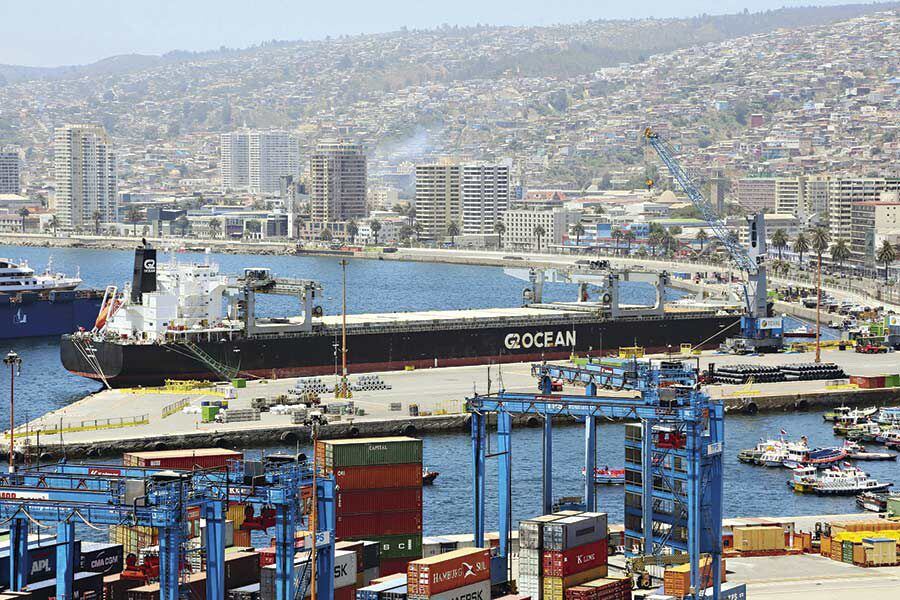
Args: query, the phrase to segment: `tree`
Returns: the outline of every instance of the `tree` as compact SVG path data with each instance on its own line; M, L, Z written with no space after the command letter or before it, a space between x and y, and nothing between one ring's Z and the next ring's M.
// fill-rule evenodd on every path
M700 253L702 253L704 248L704 243L708 240L708 235L705 230L701 228L696 232L695 239L699 242L700 246Z
M843 264L850 256L851 252L845 240L840 239L831 246L831 254L832 260L838 263L840 269L843 269Z
M634 232L630 229L625 231L623 238L626 244L626 255L630 256L631 252L631 244L636 240L636 236Z
M398 236L401 241L406 244L409 245L414 232L413 228L407 224L405 224L399 229Z
M25 230L26 218L30 215L30 211L27 208L23 207L18 211L18 214L21 219L21 230L24 234Z
M778 259L782 260L783 251L788 248L788 238L784 228L779 228L773 233L771 243L778 253Z
M792 249L794 252L798 253L799 257L799 263L802 267L803 261L803 254L809 250L810 248L809 242L804 234L800 232L794 242Z
M537 242L537 252L540 253L541 251L541 244L542 238L546 233L546 229L541 225L539 224L534 227L533 232Z
M416 240L418 241L421 235L422 230L423 228L421 223L417 221L415 221L412 226L412 228L415 233Z
M666 243L667 232L663 229L656 229L649 234L648 241L653 256L656 256L658 248L662 246Z
M213 238L217 238L221 235L222 223L218 218L214 218L209 221L209 229L212 234Z
M174 224L176 228L179 232L182 237L186 236L190 229L190 222L186 215L182 215L175 219ZM259 225L258 221L256 225ZM256 230L259 231L259 229Z
M624 232L619 228L613 229L611 234L614 241L614 255L618 255L620 242L622 241L625 236ZM598 253L599 251L599 244L598 246Z
M896 259L896 252L894 248L888 240L884 240L878 250L876 258L878 262L884 265L885 271L885 281L888 282L889 268L890 264Z
M100 231L100 224L102 217L102 213L98 210L93 211L92 216L94 223L94 235L99 235Z
M355 221L351 220L347 226L347 235L349 236L351 245L355 243L355 239L359 232L359 228Z
M810 234L811 242L811 246L813 250L817 255L820 263L821 262L821 258L825 251L827 251L829 243L829 235L828 230L820 226L814 229Z
M382 224L376 219L372 219L369 224L373 235L374 241L374 245L378 246L378 235L382 228Z
M498 236L498 246L502 247L502 237L506 232L506 227L503 221L496 221L494 225L494 231Z
M456 222L451 222L447 228L447 235L451 237L451 245L455 247L455 238L459 233L459 227Z
M141 214L137 207L131 206L127 209L126 216L126 222L133 224L133 236L136 236L136 227L137 223L141 221Z
M57 234L57 230L59 225L59 221L58 217L54 213L51 217L48 224L51 229L55 238Z
M579 222L573 226L572 232L576 235L576 247L580 245L580 241L581 237L585 232L583 225Z

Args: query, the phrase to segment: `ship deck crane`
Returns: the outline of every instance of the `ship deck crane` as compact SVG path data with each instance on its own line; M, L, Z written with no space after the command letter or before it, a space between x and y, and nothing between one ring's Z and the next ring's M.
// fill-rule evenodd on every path
M743 287L743 295L746 313L741 320L741 337L725 341L725 346L736 353L773 352L781 349L783 341L783 324L781 319L772 317L768 303L766 269L766 233L764 216L761 212L750 219L749 251L733 237L711 204L703 195L687 171L683 168L675 157L676 151L665 139L648 127L644 131L644 137L668 169L719 241L726 249L736 266L746 274L747 280Z
M485 537L486 461L488 457L497 459L499 544L498 553L492 562L492 574L508 573L512 514L512 419L514 415L533 415L543 419L542 502L544 514L552 512L552 424L555 417L576 417L585 423L584 461L586 510L597 509L593 477L597 448L596 429L597 419L637 420L643 424L645 433L642 437L641 480L645 482L671 482L642 495L643 554L656 556L668 549L686 552L690 558L693 598L703 597L700 575L701 552L711 556L713 599L718 599L721 582L724 410L722 402L713 400L699 388L697 369L691 360L642 360L632 359L580 366L534 365L531 372L539 379L540 394L501 392L471 397L467 403L471 424L475 546L483 546ZM672 531L660 531L652 525L657 502L667 502L679 507L686 514L687 536L683 543L672 539ZM684 441L683 447L671 449L683 470L676 471L663 460L654 460L654 426L662 426ZM585 384L585 395L551 394L554 379ZM487 422L491 414L496 415L497 433L496 449L488 450ZM602 393L601 388L633 394Z

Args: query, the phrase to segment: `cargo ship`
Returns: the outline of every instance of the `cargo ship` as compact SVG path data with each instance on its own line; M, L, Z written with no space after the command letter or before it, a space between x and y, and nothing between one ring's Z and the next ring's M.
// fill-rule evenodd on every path
M39 274L26 264L0 257L0 324L0 339L9 339L48 336L58 336L78 329L92 327L98 314L102 298L102 292L95 290L77 290L82 279L52 272L52 260L43 273Z
M723 334L737 326L740 315L736 310L697 304L664 302L667 275L644 273L607 273L595 302L580 288L577 301L544 303L530 290L522 307L326 316L316 302L321 295L322 285L310 280L277 278L265 268L247 268L241 276L223 275L214 263L186 264L175 261L157 265L155 249L143 246L136 249L133 279L120 290L108 289L94 329L62 336L61 359L65 369L111 386L160 385L167 379L229 379L237 377L273 378L333 374L339 369L344 348L349 373L559 359L573 355L596 355L625 346L642 345L647 351L667 351L683 343L716 348ZM255 315L257 294L278 294L296 297L302 307L299 316L265 318ZM636 306L619 302L622 281L652 282L656 292L653 304Z

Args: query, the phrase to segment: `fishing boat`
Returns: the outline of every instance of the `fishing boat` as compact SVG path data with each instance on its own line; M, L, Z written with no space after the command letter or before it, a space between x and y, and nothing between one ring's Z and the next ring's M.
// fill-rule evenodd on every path
M865 421L852 426L847 430L845 435L849 440L860 441L866 441L873 442L882 431L882 426L874 421Z
M625 483L625 468L617 469L606 466L601 468L599 467L594 469L594 483L598 485L617 485ZM586 471L582 468L582 477Z
M829 421L831 422L835 421L840 417L842 417L850 413L852 409L849 407L843 406L836 407L824 413L823 418L825 421Z
M882 407L874 417L874 421L883 426L889 426L900 425L900 407Z
M431 485L438 476L440 472L430 470L423 466L422 473L422 485Z
M843 447L847 454L847 458L852 460L871 461L879 461L896 460L896 454L885 452L870 452L861 444L855 441L847 440Z
M834 465L824 471L818 472L811 466L795 469L792 479L787 483L796 491L802 493L813 493L819 495L855 495L862 492L876 492L888 490L893 484L889 482L882 482L870 477L860 469L844 463L842 467Z
M874 441L880 444L885 444L889 441L897 439L900 440L900 428L893 427L895 428L882 428L882 431L876 437Z
M745 463L752 464L757 464L764 451L760 449L755 448L751 449L744 449L739 451L738 456L738 460Z
M862 492L856 496L856 504L861 508L868 511L879 513L885 512L887 509L887 504L888 494L881 492Z

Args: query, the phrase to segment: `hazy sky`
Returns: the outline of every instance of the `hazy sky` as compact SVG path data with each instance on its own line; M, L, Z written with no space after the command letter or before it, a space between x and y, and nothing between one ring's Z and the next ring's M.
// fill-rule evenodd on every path
M848 4L851 0L635 0L628 2L604 0L297 0L43 0L33 1L0 0L0 63L39 66L88 63L115 54L133 53L160 54L174 49L205 50L222 46L243 47L267 40L319 39L331 35L393 31L404 25L413 28L433 27L442 24L547 24L605 18L691 16L703 13L718 14L814 4Z

